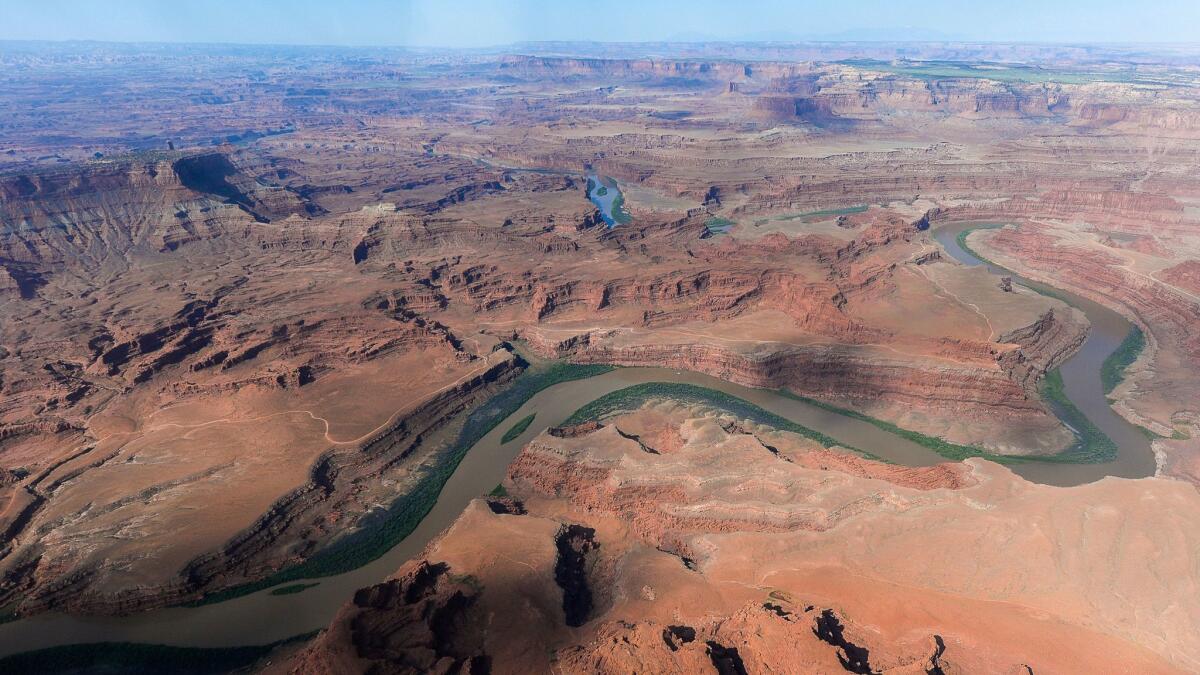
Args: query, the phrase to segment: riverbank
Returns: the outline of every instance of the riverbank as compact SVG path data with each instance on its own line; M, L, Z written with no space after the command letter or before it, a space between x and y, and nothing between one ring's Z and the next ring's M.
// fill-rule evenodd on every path
M862 415L780 392L748 388L697 373L658 368L619 368L540 363L490 401L478 407L447 457L437 480L419 493L419 499L390 510L381 527L366 530L359 541L307 568L295 569L272 579L274 585L318 579L322 582L299 593L273 594L265 583L222 598L210 596L205 604L154 611L127 617L81 617L47 614L0 625L0 654L64 644L101 641L159 643L181 646L239 646L251 635L261 639L281 639L320 628L355 590L385 578L447 527L470 501L494 488L504 477L507 467L522 445L547 426L558 426L588 407L595 413L607 405L596 402L615 392L642 385L633 398L629 392L607 399L614 405L633 405L633 399L668 393L696 395L736 414L776 416L770 419L826 445L857 449L888 462L921 467L946 461L946 452L962 454L968 446L942 447L945 442ZM1058 485L1079 485L1110 475L1140 477L1153 474L1153 459L1147 469L1122 441L1118 461L1088 464L1060 462L1007 462L1011 470L1032 481ZM1076 401L1071 378L1092 377L1099 393L1100 364L1114 350L1086 343L1081 352L1062 365L1065 394ZM527 417L531 422L504 443L504 436ZM1121 327L1108 322L1101 338ZM1148 446L1146 438L1134 430L1139 442ZM1097 309L1086 306L1090 321Z
M1064 465L1082 461L1105 469L1105 474L1126 477L1153 475L1155 468L1154 456L1144 431L1116 413L1107 398L1102 379L1106 366L1111 370L1120 348L1136 327L1121 314L1094 301L1071 292L1026 278L989 260L970 247L970 235L977 230L998 229L1006 225L999 223L961 222L941 225L933 230L934 237L953 258L968 266L983 266L996 276L1011 276L1012 282L1061 301L1083 312L1090 324L1088 336L1076 352L1044 377L1039 386L1039 393L1056 415L1074 434L1077 440L1071 447L1041 463L1047 467L1041 477L1057 484L1050 474L1061 475L1062 469L1049 469L1054 464Z
M460 432L450 448L441 453L428 475L415 489L399 497L374 522L361 525L358 531L320 551L301 564L287 568L261 580L217 591L185 606L196 606L220 602L302 579L316 579L349 572L379 558L410 534L430 511L446 482L457 468L466 454L476 443L537 393L557 384L595 376L613 369L609 365L580 365L558 362L529 365L513 383L469 414Z
M359 588L379 582L417 553L455 519L471 500L487 493L503 480L508 466L524 444L547 426L562 424L574 412L609 393L647 382L685 383L731 395L805 428L819 430L842 446L860 448L894 463L920 467L943 461L937 454L872 426L769 391L739 386L702 374L658 368L620 368L613 370L603 367L606 372L583 379L566 380L542 389L512 411L512 406L534 386L517 384L503 397L480 407L489 411L490 428L465 455L417 526L384 554L360 567L339 574L312 579L321 582L298 593L274 595L270 588L242 589L245 594L191 607L176 607L120 617L82 616L46 613L0 625L0 655L66 644L110 641L148 643L193 647L243 646L249 641L280 640L325 626L339 606ZM536 413L536 420L514 440L504 445L500 440L512 422ZM544 365L553 380L580 371L552 365ZM295 578L285 584L303 583L307 579Z
M827 449L840 448L870 459L886 461L870 452L842 443L830 436L772 413L743 399L715 390L688 384L661 382L648 382L612 392L596 399L572 413L562 424L568 426L599 420L617 413L633 411L652 400L663 399L685 404L711 406L738 417L793 433L817 442Z

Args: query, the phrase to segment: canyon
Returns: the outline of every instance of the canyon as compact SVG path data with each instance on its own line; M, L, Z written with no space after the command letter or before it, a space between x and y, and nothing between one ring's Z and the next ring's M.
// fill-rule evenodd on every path
M478 498L444 534L388 581L362 590L343 607L329 629L291 660L291 672L478 671L483 662L494 672L724 672L720 661L727 658L749 673L782 667L793 672L1082 672L1110 669L1115 662L1136 672L1176 672L1196 667L1196 636L1181 626L1195 622L1195 608L1179 605L1175 591L1146 582L1140 551L1170 550L1183 555L1153 556L1154 576L1175 577L1195 562L1166 539L1196 537L1177 509L1192 510L1200 498L1192 486L1177 481L1166 491L1143 481L1106 480L1069 490L1027 484L997 465L979 461L912 469L848 458L791 435L714 410L661 401L581 428L549 430L528 443L509 469L505 497ZM1144 503L1136 494L1155 495L1146 515L1160 525L1114 547L1113 531L1124 519L1104 503ZM1168 499L1170 516L1157 509L1157 499Z
M327 630L273 667L298 672L622 672L640 663L656 672L759 672L784 659L813 672L948 672L1185 671L1199 669L1196 541L1186 524L1200 512L1200 336L1200 96L1193 54L1013 50L1028 62L990 63L991 45L925 47L927 61L868 46L675 46L667 59L652 47L544 44L489 52L97 45L0 47L0 97L13 112L0 125L0 609L16 623L49 615L112 617L220 600L347 571L379 557L420 522L464 454L540 390L613 367L684 370L802 400L941 454L942 463L908 467L879 461L885 454L786 428L663 395L577 426L536 415L496 496L478 498L393 575L349 596ZM1075 296L1115 312L1142 336L1102 400L1154 455L1141 473L1040 486L1023 467L1045 464L1068 474L1081 446L1104 446L1053 397L1054 380L1097 329ZM960 227L959 243L1011 275L961 263L936 233ZM589 200L592 182L620 198L612 216Z

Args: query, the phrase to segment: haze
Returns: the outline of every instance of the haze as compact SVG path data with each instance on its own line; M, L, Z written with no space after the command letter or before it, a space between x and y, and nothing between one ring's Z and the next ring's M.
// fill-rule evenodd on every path
M155 0L102 1L98 0L4 0L0 9L0 40L91 40L145 42L219 42L267 44L481 47L526 41L571 40L614 41L777 40L933 40L1099 42L1188 42L1196 40L1196 27L1200 22L1200 3L1188 0L1133 3L1117 0L962 2L955 0L816 2L809 0L793 2L699 0L656 2L613 0L601 3L576 0L461 1L422 0L333 2L326 0L180 0L168 3Z

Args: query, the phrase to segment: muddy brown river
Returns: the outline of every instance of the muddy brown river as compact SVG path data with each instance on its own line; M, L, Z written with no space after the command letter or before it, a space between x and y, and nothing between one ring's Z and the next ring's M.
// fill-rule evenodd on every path
M1106 476L1137 478L1153 475L1156 465L1149 439L1140 429L1116 413L1108 403L1100 377L1101 366L1123 341L1133 326L1124 316L1096 302L1073 293L1028 279L998 266L982 261L957 244L957 235L964 230L980 227L980 223L957 223L934 229L934 236L948 254L968 266L986 266L993 274L1011 276L1013 282L1038 291L1049 291L1083 311L1090 323L1089 335L1077 351L1059 367L1067 397L1091 422L1113 440L1118 448L1117 457L1111 462L1085 464L1030 462L1015 466L1014 471L1032 481L1063 486L1092 482Z
M122 617L86 617L49 613L0 625L0 656L58 645L95 642L135 642L200 647L220 647L264 644L323 628L357 589L384 580L453 522L471 500L488 492L503 479L507 468L523 444L549 426L559 424L579 408L604 394L642 382L669 382L695 384L740 397L766 410L897 463L914 466L930 465L945 460L928 449L864 422L830 412L770 391L740 386L698 373L657 368L623 368L591 378L558 384L537 394L473 446L444 487L433 509L410 535L382 557L362 567L340 575L310 580L319 584L295 594L273 595L267 590L212 605L163 609ZM1029 462L1012 466L1013 470L1031 480L1058 485L1076 485L1107 476L1140 477L1153 474L1154 463L1147 439L1138 429L1115 414L1105 401L1098 372L1101 364L1123 339L1131 326L1122 316L1098 304L1054 289L1084 311L1093 325L1087 341L1061 368L1068 397L1121 448L1116 461L1100 464L1061 464ZM955 225L942 227L933 234L950 255L968 265L985 264L956 245L956 233L972 225ZM512 422L537 412L535 423L513 441L502 445L500 439ZM1036 288L1037 284L1005 271L1019 283Z

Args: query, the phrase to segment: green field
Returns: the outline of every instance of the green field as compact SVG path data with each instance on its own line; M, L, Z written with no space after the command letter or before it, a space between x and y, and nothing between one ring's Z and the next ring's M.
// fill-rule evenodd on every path
M501 440L501 444L506 444L514 440L524 432L534 420L536 413L534 413L522 418L506 431Z
M614 369L610 365L578 365L557 361L529 367L509 385L488 401L475 408L468 416L455 442L437 458L434 464L424 469L424 476L414 489L398 498L391 504L382 520L334 542L302 563L282 570L262 580L214 592L199 600L187 604L192 606L224 601L288 582L335 575L350 571L379 558L413 531L433 506L444 485L470 448L484 436L540 391L559 383L591 377Z
M1146 344L1145 336L1139 327L1134 325L1117 349L1103 362L1101 370L1101 378L1105 394L1111 393L1120 383L1123 379L1126 368L1136 361Z

